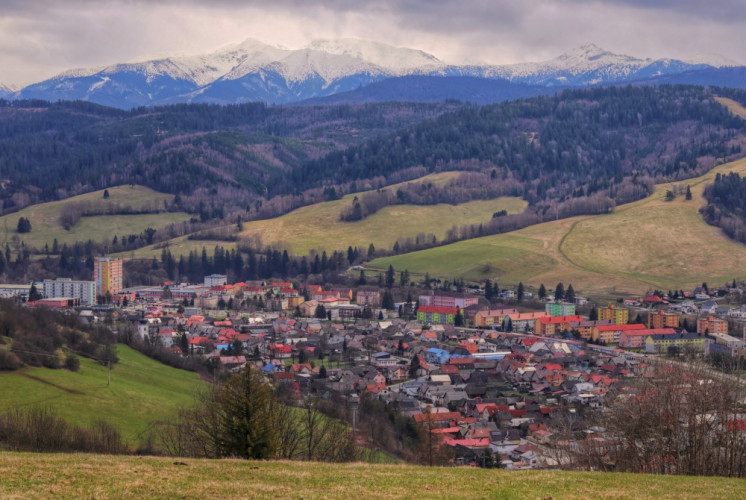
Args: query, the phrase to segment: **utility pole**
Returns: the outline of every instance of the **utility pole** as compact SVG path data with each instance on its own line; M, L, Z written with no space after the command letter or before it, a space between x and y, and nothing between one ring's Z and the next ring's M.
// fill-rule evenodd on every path
M107 364L108 368L108 372L107 387L110 385L111 364L111 360L108 360Z

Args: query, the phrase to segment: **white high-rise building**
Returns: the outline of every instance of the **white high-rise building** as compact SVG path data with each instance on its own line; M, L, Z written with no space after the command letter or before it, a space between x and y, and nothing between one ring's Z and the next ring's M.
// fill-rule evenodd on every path
M44 298L79 298L82 305L96 305L96 287L94 281L74 281L69 278L59 278L55 280L48 279L44 280Z

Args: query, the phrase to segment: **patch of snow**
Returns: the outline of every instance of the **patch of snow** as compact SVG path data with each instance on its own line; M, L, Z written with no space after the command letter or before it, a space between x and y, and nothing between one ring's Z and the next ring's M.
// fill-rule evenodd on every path
M93 84L89 87L88 92L90 93L100 88L110 81L110 77L102 77L100 81Z

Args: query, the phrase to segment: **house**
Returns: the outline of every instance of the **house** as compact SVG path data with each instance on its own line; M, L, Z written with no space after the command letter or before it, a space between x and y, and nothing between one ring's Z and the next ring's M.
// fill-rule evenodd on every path
M450 359L450 353L442 349L436 348L429 348L424 352L425 358L426 363L433 363L442 365L448 363Z

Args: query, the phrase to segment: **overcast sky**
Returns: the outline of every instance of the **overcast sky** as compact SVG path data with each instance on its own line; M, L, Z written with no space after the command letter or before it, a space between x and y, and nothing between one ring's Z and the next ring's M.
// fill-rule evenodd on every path
M356 37L424 50L447 62L484 62L500 64L550 59L587 41L614 52L641 57L666 57L683 58L696 54L714 54L746 64L746 50L743 45L746 11L743 0L623 0L606 1L582 0L326 0L209 0L0 0L0 83L17 85L40 81L70 68L102 66L153 55L210 53L219 47L249 38L297 49L317 38Z

